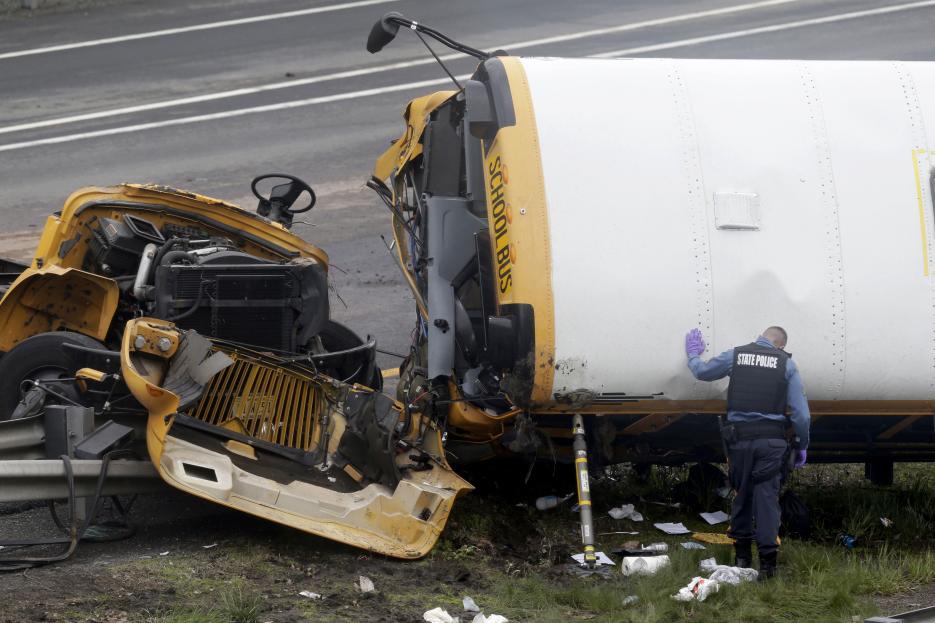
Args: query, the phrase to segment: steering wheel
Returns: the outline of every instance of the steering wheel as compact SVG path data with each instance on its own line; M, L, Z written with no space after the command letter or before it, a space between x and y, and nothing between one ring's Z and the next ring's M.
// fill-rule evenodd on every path
M251 184L251 191L259 201L257 209L258 214L280 223L286 227L291 227L293 216L311 210L316 201L316 195L311 186L299 178L291 175L278 173L271 173L256 177ZM281 179L287 181L272 187L268 197L262 196L257 184L268 179ZM304 192L309 194L309 205L298 209L293 209L292 207Z

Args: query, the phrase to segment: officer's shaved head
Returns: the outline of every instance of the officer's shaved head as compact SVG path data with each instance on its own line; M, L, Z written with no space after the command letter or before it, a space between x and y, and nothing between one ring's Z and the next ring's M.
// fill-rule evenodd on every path
M776 326L772 326L765 329L762 335L767 339L773 343L776 347L781 349L785 347L787 342L787 332L782 327Z

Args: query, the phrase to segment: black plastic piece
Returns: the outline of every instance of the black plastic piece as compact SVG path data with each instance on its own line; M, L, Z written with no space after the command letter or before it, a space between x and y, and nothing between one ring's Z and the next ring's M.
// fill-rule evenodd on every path
M357 470L370 482L376 482L394 489L402 477L395 461L395 428L399 414L393 407L393 401L382 393L348 392L345 402L344 411L346 426L338 447L339 459L343 459Z
M401 19L402 15L397 12L389 12L374 24L369 34L366 47L368 52L372 53L376 53L380 51L395 38L398 32L399 24L396 20Z
M462 196L464 189L464 151L462 145L462 138L459 134L461 122L460 103L451 100L433 112L425 136L424 157L425 161L423 190L427 195L450 196Z
M127 214L123 216L124 222L133 234L139 238L159 245L164 244L166 240L162 233L154 224L147 220L131 214Z
M89 253L96 265L109 267L109 272L114 275L133 274L137 270L144 247L151 241L136 235L123 219L100 218L100 228L92 231L92 237L89 244Z
M130 443L134 437L134 429L109 420L79 442L74 449L75 457L81 459L102 459L107 452L124 446Z

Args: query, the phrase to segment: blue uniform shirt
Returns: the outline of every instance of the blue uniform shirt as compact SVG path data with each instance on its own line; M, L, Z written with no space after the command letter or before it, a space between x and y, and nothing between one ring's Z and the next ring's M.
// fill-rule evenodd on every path
M800 441L799 449L806 449L809 443L810 413L802 381L794 361L790 358L787 362L785 374L788 383L787 396L787 403L791 413L790 419L796 434ZM696 379L704 381L714 381L730 375L734 356L734 349L729 349L706 362L697 356L689 358L688 366ZM764 418L777 421L784 421L784 414L765 414L753 412L730 411L727 415L728 421L746 422ZM758 345L775 348L772 342L761 336L755 341Z

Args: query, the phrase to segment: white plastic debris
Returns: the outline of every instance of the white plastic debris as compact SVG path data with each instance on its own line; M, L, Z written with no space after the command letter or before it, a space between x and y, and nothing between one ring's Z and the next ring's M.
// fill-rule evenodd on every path
M366 576L359 576L358 587L360 588L361 592L366 593L374 591L375 587L371 579Z
M686 534L691 532L680 522L678 523L658 523L654 524L654 527L668 534L674 535L681 534Z
M322 598L321 594L316 593L309 591L301 591L298 595L311 599L320 599Z
M886 528L892 527L893 523L894 523L891 519L884 517L880 517L881 524Z
M637 575L650 575L654 574L663 568L669 565L670 561L668 555L660 555L658 556L638 556L624 557L622 563L622 572L624 576Z
M688 550L704 550L707 548L702 544L695 542L691 541L689 542L682 542L681 547Z
M169 551L165 551L158 554L161 556L168 556L170 552Z
M503 615L493 614L486 618L482 613L478 613L473 619L471 623L508 623L508 619L502 616Z
M639 597L636 595L629 595L622 600L622 605L626 607L627 606L636 605L639 601Z
M709 579L718 581L720 583L734 585L738 585L742 582L747 581L755 581L759 575L757 569L721 566L709 576Z
M453 617L445 610L439 607L426 611L423 615L423 620L429 623L458 623L458 619Z
M604 552L600 551L601 552L595 552L596 559L596 565L606 565L615 566L616 564L613 560L608 557ZM584 553L580 553L572 555L572 558L579 564L584 564Z
M724 565L718 565L715 558L701 560L699 566L702 571L710 573L709 579L715 580L721 583L726 584L737 585L745 581L756 581L758 574L757 570L750 568L743 568Z
M470 596L465 596L462 601L463 601L463 607L464 611L469 612L480 612L480 609L475 602Z
M694 577L690 583L685 587L679 589L678 593L671 597L676 600L686 602L694 600L703 601L711 594L716 593L719 589L719 585L717 581L712 580L699 577Z
M730 519L729 515L722 511L718 511L714 512L703 512L699 515L710 525L715 525L719 523L722 523Z
M215 547L217 547L218 543L213 543L211 544L202 546L203 549L211 549Z
M608 514L614 519L620 520L621 519L629 519L636 522L640 522L644 520L644 518L641 513L637 512L633 504L626 504L619 507L613 508L608 511Z

